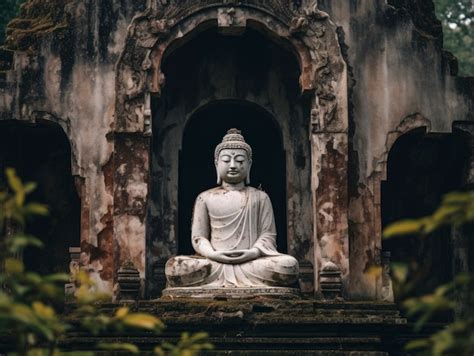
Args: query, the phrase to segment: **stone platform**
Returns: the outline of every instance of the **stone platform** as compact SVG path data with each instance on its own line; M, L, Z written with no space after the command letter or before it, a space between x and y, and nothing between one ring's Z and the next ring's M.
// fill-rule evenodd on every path
M209 333L211 342L216 346L215 350L203 354L216 355L371 355L403 355L403 344L408 340L413 338L412 329L402 317L394 304L370 302L329 302L314 300L274 300L263 297L258 297L251 300L205 300L187 299L147 301L140 301L131 303L109 304L103 306L104 311L112 314L116 308L125 304L133 311L147 312L160 317L168 327L160 337L145 333L133 333L129 332L125 335L113 335L96 337L80 332L73 332L62 345L72 350L88 349L98 342L132 342L147 350L164 341L175 342L183 331L193 332L204 331Z
M231 288L219 288L189 287L183 288L175 287L173 288L167 288L163 290L162 295L163 295L162 299L167 300L196 298L197 299L209 299L213 300L226 299L253 299L253 296L265 297L272 299L300 299L299 289L283 287L275 287Z

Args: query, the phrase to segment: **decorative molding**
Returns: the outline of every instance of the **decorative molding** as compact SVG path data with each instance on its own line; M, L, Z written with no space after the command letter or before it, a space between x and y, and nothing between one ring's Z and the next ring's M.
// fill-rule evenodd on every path
M146 136L151 136L151 112L147 103L146 92L159 96L166 79L160 69L160 63L154 63L150 57L153 49L163 44L162 53L172 40L184 36L178 25L189 17L206 10L208 18L217 20L219 30L228 34L240 34L245 28L248 14L260 14L268 22L268 15L275 19L276 35L282 37L281 26L287 29L288 36L301 41L310 53L310 63L305 64L307 68L300 68L306 75L310 75L310 79L301 84L305 90L314 90L315 96L311 118L312 133L328 131L346 131L347 123L337 124L337 97L333 83L337 81L333 69L332 56L341 57L340 53L332 53L330 49L335 47L332 42L337 40L334 24L330 23L328 14L319 10L315 1L310 7L299 6L295 2L284 0L244 0L240 1L226 0L217 1L213 0L200 1L194 0L176 0L160 1L149 1L149 6L145 12L135 17L132 21L125 47L117 68L116 132L141 132ZM172 34L174 26L178 29L177 33ZM337 58L335 62L341 62L342 58ZM264 26L270 26L267 22Z

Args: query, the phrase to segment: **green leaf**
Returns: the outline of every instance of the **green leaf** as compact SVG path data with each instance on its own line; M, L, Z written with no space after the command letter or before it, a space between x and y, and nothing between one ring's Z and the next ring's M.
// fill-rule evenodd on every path
M455 283L459 285L466 285L472 282L472 278L469 274L465 273L459 273L455 278Z
M140 350L139 349L136 345L129 343L101 343L97 345L98 349L113 351L125 351L129 352L133 354L138 354Z
M24 211L26 214L33 215L46 216L49 214L49 210L47 206L48 205L37 203L31 202L33 203L29 203L24 207Z
M418 340L413 340L409 342L405 345L405 349L407 350L424 349L425 349L431 346L431 343L429 339L416 339Z
M55 318L56 314L53 308L42 303L43 302L36 301L32 303L33 312L34 311L36 315L42 319L51 319Z
M8 183L8 184L12 189L15 193L22 192L24 192L24 188L22 183L20 179L16 174L16 170L12 168L6 168L6 175Z
M421 231L423 224L418 220L412 220L406 219L408 220L403 220L392 224L385 228L383 234L383 238L386 239L396 236L403 235L419 233Z
M118 309L117 310L115 316L118 319L123 319L129 312L129 308L127 307L122 307Z
M37 188L37 184L33 182L29 182L25 184L24 189L25 193L28 194L32 192Z
M151 315L143 313L134 313L132 314L127 314L122 320L125 325L131 327L135 328L151 330L162 329L164 328L164 324L157 318Z
M28 272L24 274L24 278L26 282L34 286L38 285L38 284L42 283L43 279L42 278L39 274L32 272Z
M392 275L397 282L400 283L405 283L407 279L408 275L409 269L407 265L403 263L392 263L391 266L391 271Z
M371 278L375 278L373 279L380 277L382 273L382 266L372 265L364 272L365 275Z
M33 247L42 248L44 245L42 241L35 237L30 235L15 235L9 238L8 237L7 244L8 248L12 253L16 253L21 251L27 247Z
M67 274L61 273L57 273L55 274L47 275L43 277L43 280L47 282L56 283L65 283L69 282L70 278L71 277Z
M24 266L23 262L17 259L13 258L6 258L4 264L5 262L5 272L8 274L14 275L18 274L23 273L24 270Z

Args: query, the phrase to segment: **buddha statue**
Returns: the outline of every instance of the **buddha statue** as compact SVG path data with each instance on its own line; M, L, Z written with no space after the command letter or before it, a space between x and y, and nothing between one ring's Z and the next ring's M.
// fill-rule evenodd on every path
M218 187L202 192L197 198L194 206L191 237L196 256L177 256L166 261L165 272L169 290L177 287L224 288L255 288L281 286L291 286L297 281L299 268L297 260L291 256L279 253L276 247L276 230L273 211L269 197L264 191L248 186L252 161L252 150L238 129L230 129L215 150L215 162Z

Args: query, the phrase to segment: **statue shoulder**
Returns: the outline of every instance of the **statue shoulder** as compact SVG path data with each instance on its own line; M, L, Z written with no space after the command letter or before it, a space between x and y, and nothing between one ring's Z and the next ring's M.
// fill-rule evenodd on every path
M249 192L255 194L257 197L258 195L259 200L262 200L269 199L269 198L268 194L264 191L253 187L248 186L247 189L249 189Z
M208 198L208 197L214 193L215 193L221 188L219 187L215 187L202 192L197 196L196 201L203 201L205 202Z

